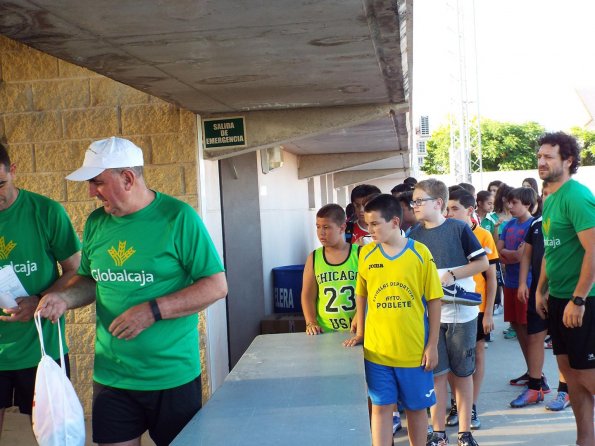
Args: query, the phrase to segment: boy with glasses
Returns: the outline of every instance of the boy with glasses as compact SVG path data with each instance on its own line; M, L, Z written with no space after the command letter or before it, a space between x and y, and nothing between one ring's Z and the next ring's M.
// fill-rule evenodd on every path
M447 396L447 377L449 371L453 374L454 389L459 413L459 425L458 446L476 446L477 444L470 431L473 397L473 374L475 370L475 350L477 327L478 306L482 299L472 299L475 288L474 275L487 270L489 266L485 251L466 223L452 219L446 219L443 214L448 200L448 189L443 182L433 179L429 179L420 182L415 186L412 203L417 218L422 224L411 231L410 238L425 244L433 255L443 288L454 289L455 293L447 292L452 296L443 299L438 348L439 364L434 370L434 380L437 403L431 410L434 433L428 435L427 446L443 446L449 444L445 429L445 415Z

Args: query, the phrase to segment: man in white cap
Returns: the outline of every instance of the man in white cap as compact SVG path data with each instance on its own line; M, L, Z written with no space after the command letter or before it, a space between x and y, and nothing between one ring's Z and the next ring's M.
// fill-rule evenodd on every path
M179 200L148 188L143 178L143 158L141 149L126 139L113 137L90 144L82 167L65 178L75 181L88 181L90 195L99 199L103 205L89 216L84 229L82 261L78 273L65 291L46 294L38 306L41 315L55 321L68 309L81 307L96 301L97 325L94 371L93 441L100 444L140 445L140 437L147 429L156 445L168 445L201 407L200 365L197 313L227 294L227 285L222 264L210 238L195 210Z
M0 143L0 268L13 268L27 294L16 297L16 302L0 302L0 435L2 430L5 409L16 405L21 413L31 415L37 366L41 358L41 352L38 334L32 318L42 294L64 286L76 274L80 260L80 241L64 208L58 203L48 198L17 187L15 183L17 166L11 162L7 149ZM56 326L45 320L42 325L45 345L48 354L55 359L59 358L58 330ZM64 331L64 318L60 318L60 325ZM66 365L68 370L69 363L66 355ZM58 265L63 269L60 276ZM63 347L68 352L64 340Z

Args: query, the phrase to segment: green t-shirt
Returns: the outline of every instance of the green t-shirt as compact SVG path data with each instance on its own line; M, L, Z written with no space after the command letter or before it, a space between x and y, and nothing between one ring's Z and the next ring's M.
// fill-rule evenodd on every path
M487 230L492 234L493 234L495 226L499 219L497 212L493 212L488 214L484 217L480 223L480 226ZM506 220L501 223L498 228L498 235L501 235L502 231L506 224L510 220Z
M28 294L32 295L40 293L52 285L59 276L57 262L65 260L80 250L80 241L63 207L58 203L46 197L21 189L14 203L7 209L0 212L0 267L12 266ZM33 320L26 322L0 322L0 370L17 370L37 366L41 357L39 339ZM56 360L59 356L59 350L57 326L44 319L42 322L46 352ZM64 333L64 318L60 318L61 327ZM62 341L67 353L66 343Z
M319 248L314 251L313 262L315 278L318 285L317 312L317 323L325 332L349 330L356 310L355 297L355 286L357 282L357 278L359 245L351 245L349 255L342 264L334 265L328 263L324 255L324 247Z
M113 320L129 308L187 287L197 280L223 271L223 266L211 240L199 216L189 205L167 195L157 193L154 202L134 214L118 217L106 213L101 207L88 217L83 236L83 249L79 274L93 278L96 282L97 333L95 351L94 380L103 385L132 390L160 390L179 386L192 380L200 374L198 314L178 318L158 321L129 341L112 336L108 329Z
M569 299L573 294L579 278L585 252L576 233L595 227L595 199L589 188L571 179L564 184L553 194L549 195L544 204L542 223L542 230L544 237L546 268L549 286L550 294L556 297ZM595 296L595 287L592 287L587 296Z

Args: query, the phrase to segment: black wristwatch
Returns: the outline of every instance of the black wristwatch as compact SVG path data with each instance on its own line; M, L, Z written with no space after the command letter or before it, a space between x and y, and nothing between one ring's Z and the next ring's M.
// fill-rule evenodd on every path
M577 306L584 306L585 304L585 298L577 296L573 296L571 299L573 303Z

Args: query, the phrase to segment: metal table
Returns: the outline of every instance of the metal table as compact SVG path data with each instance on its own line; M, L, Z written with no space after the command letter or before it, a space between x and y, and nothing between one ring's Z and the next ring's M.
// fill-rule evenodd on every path
M308 336L304 333L260 335L256 338L217 391L203 408L187 425L174 441L172 446L241 446L285 446L310 444L363 445L371 445L362 347L346 348L340 344L348 337L348 333L330 333L317 336Z

